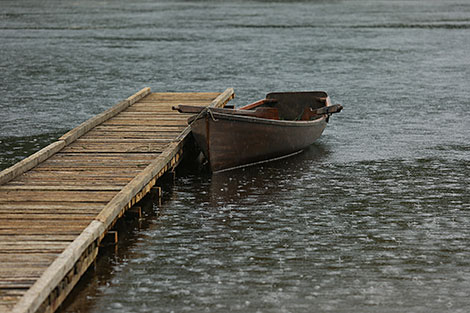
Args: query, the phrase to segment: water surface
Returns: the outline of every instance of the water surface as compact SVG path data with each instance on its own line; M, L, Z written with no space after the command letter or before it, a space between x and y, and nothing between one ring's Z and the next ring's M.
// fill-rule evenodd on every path
M166 201L151 214L145 227L133 229L129 242L88 278L88 283L65 312L466 312L470 305L470 252L469 243L470 108L469 91L470 71L470 3L463 0L439 1L248 1L220 2L106 1L2 1L0 17L0 96L0 162L3 169L49 143L73 127L147 85L154 91L220 91L234 86L237 106L261 98L270 91L324 90L346 109L333 117L321 139L304 153L289 159L212 176L188 173L179 178L168 192Z

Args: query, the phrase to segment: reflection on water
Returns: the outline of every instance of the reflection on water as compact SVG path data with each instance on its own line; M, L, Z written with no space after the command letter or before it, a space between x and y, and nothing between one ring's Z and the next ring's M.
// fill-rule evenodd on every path
M91 312L169 312L173 311L298 312L326 311L341 312L464 312L468 304L470 281L469 215L470 197L467 192L469 162L435 159L368 161L343 164L329 162L327 149L321 144L294 158L210 176L187 174L177 180L163 206L156 209L161 215L139 232L138 238L122 259L113 265L112 274L91 298Z
M253 203L257 202L256 197L260 190L265 197L273 197L272 200L276 199L276 194L286 191L287 185L297 180L299 180L310 171L312 162L319 162L328 158L328 153L327 146L321 143L316 143L301 153L288 158L230 171L218 173L206 178L210 181L210 200L215 202L209 204L216 206L236 201L240 198L250 197Z

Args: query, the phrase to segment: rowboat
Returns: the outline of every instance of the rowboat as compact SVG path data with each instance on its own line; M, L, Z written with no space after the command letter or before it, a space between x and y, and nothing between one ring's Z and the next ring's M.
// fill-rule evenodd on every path
M179 105L172 108L182 113L195 113L188 119L194 139L208 161L212 172L224 171L290 156L300 152L321 136L332 114L341 111L343 107L338 104L332 104L329 96L324 91L311 91L307 92L280 92L270 93L263 99L237 109L231 108L220 108Z

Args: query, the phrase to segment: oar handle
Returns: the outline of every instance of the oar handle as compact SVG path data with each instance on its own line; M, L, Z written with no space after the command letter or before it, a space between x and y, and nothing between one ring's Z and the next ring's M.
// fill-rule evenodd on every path
M343 106L339 104L333 104L335 105L327 106L318 109L314 109L310 108L311 112L315 115L328 114L330 115L334 113L339 113L343 108Z
M271 105L276 103L279 101L276 99L263 99L258 101L257 101L247 105L243 106L238 109L243 110L248 110L256 108L263 105Z
M303 113L300 119L301 120L307 121L312 119L313 117L326 114L329 116L334 113L336 113L340 112L343 108L343 106L339 104L333 104L335 105L320 107L322 108L315 109L311 107L307 107Z

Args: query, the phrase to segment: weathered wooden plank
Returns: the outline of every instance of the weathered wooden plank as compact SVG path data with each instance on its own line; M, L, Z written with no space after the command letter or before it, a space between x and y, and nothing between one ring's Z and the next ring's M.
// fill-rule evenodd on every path
M68 185L58 184L54 185L50 184L51 185L44 185L40 186L34 185L20 185L22 186L14 185L8 185L0 186L0 191L28 191L26 190L35 191L90 191L94 192L99 191L119 191L122 189L121 186L96 186L72 185Z
M55 234L68 235L73 235L77 236L87 227L83 225L69 225L62 227L54 227L54 225L43 226L39 225L33 225L28 227L27 225L19 225L16 229L12 228L4 227L0 227L0 235L11 235L20 233L25 236L30 235L39 235L46 234L51 235ZM46 251L38 250L34 253L44 253ZM51 253L60 253L60 251L48 251ZM10 252L0 251L0 253L8 253Z
M38 201L61 202L89 202L90 200L102 202L109 201L115 196L116 192L112 191L50 191L34 190L30 191L26 190L17 190L13 191L5 190L0 190L0 202L21 201Z
M134 107L131 111L129 107L127 110L121 112L114 117L117 118L131 117L134 118L144 118L151 117L149 118L168 117L177 117L183 114L178 111L173 109L174 105L164 104L166 105L146 106L147 109L152 109L152 111L141 111L145 108L141 106ZM193 104L189 104L185 106L193 106ZM205 103L205 105L200 106L204 106L209 103ZM187 115L182 115L185 116Z
M53 242L43 243L25 242L21 243L11 242L4 242L0 244L0 250L3 253L33 253L54 252L60 253L71 243Z
M63 220L86 220L91 221L96 215L100 213L100 210L83 212L75 210L61 210L58 212L54 212L54 214L47 210L34 209L28 210L24 209L19 211L5 210L0 210L0 223L4 224L4 222L12 219L25 220L34 220L41 221L48 220L52 221L59 222ZM4 241L8 241L8 239L4 237L0 236ZM21 233L16 235L22 235Z
M65 203L57 202L37 201L33 202L23 201L16 202L0 202L0 210L4 210L8 209L15 210L23 210L21 209L30 210L34 209L49 210L56 212L63 210L76 210L78 211L82 210L84 211L89 210L99 210L103 208L106 202L94 202L96 203L88 202L84 203L80 202L69 202Z
M87 132L94 127L104 122L128 107L132 104L136 102L144 97L150 93L150 88L144 88L134 95L123 101L122 101L113 107L107 110L102 113L95 116L81 124L79 126L68 132L58 139L64 141L66 145L68 145Z
M78 163L72 164L61 164L63 165L58 164L52 165L46 164L36 167L35 171L69 171L101 171L105 170L114 169L117 171L121 170L125 170L127 171L132 169L136 170L143 169L151 162L135 164L127 163L129 164L108 164L110 163L95 164Z
M77 166L50 167L42 167L37 169L36 171L48 172L53 173L55 170L60 171L68 171L81 172L86 171L90 172L97 171L106 171L110 169L115 169L116 171L123 170L128 171L132 169L136 170L137 171L145 168L147 164L137 165L139 166L134 166L128 165L127 167L125 166L118 166L114 167L110 166L104 166L106 165L100 166L96 165L94 166L90 166L77 164Z
M101 125L96 127L95 130L104 131L121 131L144 132L154 132L158 133L163 132L176 132L180 131L188 125L165 125L161 126L157 125L138 125L134 124L132 125Z
M117 116L109 120L105 123L103 124L108 124L114 121L122 121L133 122L137 124L143 122L148 123L152 123L156 124L160 122L173 121L187 121L188 117L192 116L190 115L192 114L178 114L176 113L172 115L156 115L134 116Z
M15 306L12 304L8 304L0 303L0 312L8 312Z
M2 242L0 245L0 251L3 253L45 253L43 252L61 253L71 242L66 243L58 242L37 243L33 242Z
M36 281L38 279L33 279L23 278L25 279L4 280L0 280L0 290L3 289L27 289L31 287Z
M9 312L12 308L14 304L18 301L20 297L24 295L25 291L26 290L22 290L24 292L20 294L9 294L5 291L9 291L9 289L4 289L0 291L0 312ZM21 289L12 289L15 290L19 290Z
M85 155L81 156L77 154L76 156L67 158L52 158L47 161L42 163L35 168L43 166L73 165L74 163L87 164L91 165L95 164L99 165L108 164L118 165L122 164L129 165L137 165L146 163L150 163L155 158L142 157L144 158L131 158L101 157L95 157L92 155ZM79 140L84 140L83 138ZM155 155L158 156L158 154Z
M18 295L8 295L4 292L10 289L0 289L1 290L0 295L0 312L10 312L14 305L23 295L24 294ZM18 290L20 289L15 289Z
M200 103L204 105L207 105L217 97L217 96L201 98L196 98L178 97L166 98L166 99L154 93L152 96L152 94L141 100L132 105L134 106L137 105L160 105L171 104L176 102L193 103ZM155 94L156 96L161 98L155 98Z
M64 170L68 171L74 168L77 170L82 170L87 168L95 170L98 168L121 168L125 169L146 167L144 166L148 165L159 153L150 154L142 153L142 157L138 157L138 154L133 153L131 157L127 158L125 157L126 153L117 155L113 153L105 154L96 154L96 156L92 153L76 153L72 155L68 154L64 157L59 154L42 163L34 168L34 171L55 170L59 171ZM96 143L109 144L113 143L108 139L79 139L81 143L89 143L98 144ZM126 141L115 141L119 143L126 143Z
M211 103L209 106L212 107L224 107L229 101L235 97L234 89L232 88L227 88L224 92L216 96L216 97Z
M68 246L73 240L71 241L48 241L40 240L42 241L28 240L18 240L14 242L0 242L0 251L4 252L5 250L10 249L14 249L33 248L44 247L45 250L51 248L64 248Z
M156 101L148 102L150 101L136 103L134 106L128 108L125 112L147 112L151 114L157 114L165 112L169 114L174 114L177 112L171 109L174 107L181 104L185 105L204 106L208 106L211 102L210 100L202 101L193 101L175 100L170 101Z
M138 92L134 94L126 99L127 100L129 101L129 105L132 105L137 102L142 100L152 92L149 91L151 91L149 87L145 87Z
M68 220L60 218L67 215L62 215L54 219L46 219L42 220L26 219L11 220L7 221L0 219L0 229L16 229L28 227L34 227L38 228L47 227L52 227L56 229L66 229L67 226L74 227L80 227L87 226L92 220L92 218L83 217L82 219L74 220Z
M37 152L1 172L0 173L0 185L5 183L27 171L31 169L48 158L62 149L65 145L64 141L59 141L53 143L49 145Z
M22 186L26 185L31 186L48 186L52 185L75 186L91 187L106 186L117 186L121 187L127 184L132 178L120 178L114 177L108 178L102 177L98 177L88 181L84 181L78 177L69 177L66 179L62 179L59 177L55 177L51 175L50 177L45 176L41 177L33 177L29 179L16 179L8 183L8 185L15 186Z
M65 250L62 248L56 247L40 246L36 247L38 248L32 247L17 247L11 246L13 247L9 248L2 249L2 253L12 254L23 253L29 254L46 253L56 253L58 254L63 252ZM26 275L9 275L8 277L11 278L15 277L15 276L19 278L24 278L29 277ZM0 274L0 281L7 279L6 275L2 276ZM36 277L37 279L40 275ZM44 268L43 271L45 270Z
M14 304L12 303L5 302L7 303L0 302L0 312L8 312L13 308ZM11 302L13 302L12 300Z
M91 160L92 163L94 159L115 160L123 160L121 161L127 160L131 161L138 160L152 160L158 157L159 153L67 153L61 152L58 153L48 160L48 162L65 160L69 159L72 161L79 159L84 159Z
M1 294L3 295L1 296L16 296L23 295L26 291L23 289L9 289L7 290L2 290Z
M175 138L181 132L177 131L168 131L160 133L149 131L148 132L142 131L137 132L127 131L109 131L103 130L101 131L91 131L81 137L83 139L115 138L128 139L168 139L170 140Z
M15 235L20 231L24 235L43 235L41 234L51 235L55 234L62 235L73 235L77 236L83 231L84 227L70 227L67 229L55 229L50 227L36 227L16 229L0 229L0 235Z
M21 240L23 241L7 242L0 242L0 251L4 252L9 249L18 249L16 250L35 248L44 248L44 251L47 252L46 249L51 249L66 248L73 240L68 242L58 241L33 241L29 240L27 241Z
M136 125L147 126L187 126L187 118L176 119L166 120L150 120L148 119L144 120L140 120L121 118L115 118L102 123L103 126L117 126L121 125L126 126Z
M145 99L145 101L149 101L160 100L160 101L167 100L172 100L177 99L175 100L188 99L195 100L197 99L203 101L211 101L217 97L221 93L213 92L159 92L157 93L150 93ZM141 100L139 103L143 101Z
M0 208L0 213L2 216L0 218L4 219L3 215L12 214L19 214L30 215L32 219L37 215L43 214L51 217L48 219L54 219L54 217L69 216L66 218L71 218L76 215L79 216L92 217L97 214L102 210L100 209L81 209L73 208L53 209L40 207L24 208L20 207L16 208L13 206L6 208ZM77 201L73 203L78 203ZM50 213L53 212L53 214Z
M50 262L29 263L25 262L2 262L0 265L0 280L12 280L16 278L35 278L35 279L39 278L46 268L52 263ZM0 297L2 293L0 290Z
M132 106L137 106L141 107L146 106L152 106L156 107L161 106L169 106L177 104L200 105L205 105L207 106L210 102L214 100L216 98L198 99L192 99L194 100L182 98L164 99L152 99L146 98L136 103Z
M8 262L2 262L0 265L0 277L6 277L8 272L14 272L11 277L25 277L32 275L36 275L42 272L51 264L46 262L42 263L33 263L29 262L29 263L24 262L20 263Z
M9 312L14 306L14 304L2 303L0 303L0 312Z
M166 114L173 114L176 112L172 110L172 106L178 105L180 104L200 106L207 106L209 101L197 102L191 102L175 101L172 103L162 103L146 102L137 104L130 107L125 110L126 114L135 113L143 113ZM125 112L120 112L123 113Z
M135 167L139 168L148 165L152 160L122 160L124 161L116 160L93 159L93 161L89 161L85 159L78 159L73 162L68 160L63 162L57 161L48 163L44 162L39 165L34 169L35 171L42 170L49 168L51 169L66 170L70 170L70 168L94 168L98 167L100 168L104 167L121 168Z
M6 280L11 279L16 277L23 278L39 278L42 273L51 263L32 263L10 262L2 262L0 265L0 280ZM0 300L3 293L0 290Z
M126 111L122 112L114 118L139 119L161 120L176 119L181 119L190 117L194 113L184 114L186 113L181 113L177 111L173 111L170 107L166 111L156 112L130 112ZM192 107L191 105L186 107Z
M43 186L52 185L62 183L65 185L73 186L82 184L85 186L119 185L120 186L131 180L135 176L134 173L126 173L113 176L104 172L95 174L91 172L85 173L82 178L82 182L80 182L80 172L69 172L71 176L64 176L54 177L53 172L43 171L39 171L24 178L15 180L9 183L9 185L22 185L27 184Z
M27 177L46 177L55 175L64 179L66 181L68 176L71 179L77 177L82 177L85 182L88 178L93 179L101 177L119 177L123 178L132 177L140 171L139 169L121 169L118 171L114 171L110 169L104 169L100 170L94 170L90 171L84 170L65 170L43 171L29 171L23 175Z
M13 242L20 241L65 241L72 242L75 238L75 236L69 235L27 235L17 234L15 235L0 235L0 241L2 242L13 241ZM22 263L28 263L32 262L34 263L38 261L35 259L29 259L27 260L23 260ZM2 261L4 262L0 262L0 265L6 262L7 261ZM39 263L43 263L46 261L42 261Z
M118 139L112 138L100 138L96 139L78 139L74 144L78 145L90 143L99 143L104 145L125 144L139 143L142 144L153 144L157 143L164 144L171 142L171 140L165 139L156 138L146 139L132 139L116 138Z
M69 146L65 147L63 151L66 152L110 152L114 153L117 152L121 153L126 152L145 152L143 153L152 152L162 152L167 145L166 143L154 142L139 142L119 143L115 143L111 145L105 145L99 142L87 142L83 143L75 143Z
M10 310L13 306L19 299L21 297L25 294L26 290L22 289L0 289L0 312L9 312Z
M48 213L41 212L27 211L11 213L5 213L0 210L0 220L51 220L55 221L66 220L81 220L85 219L90 220L94 218L94 216L100 212L97 210L90 213L73 214L73 211L68 214L58 214L54 212L49 211Z
M144 114L122 115L124 116L118 115L108 121L117 120L122 120L137 121L135 122L142 121L149 121L156 122L163 121L182 120L184 121L188 119L192 114L181 114L176 111L172 114Z
M0 262L13 262L17 261L20 262L29 262L33 260L35 261L42 262L48 262L52 263L54 259L56 259L59 254L47 252L34 254L28 253L15 253L17 254L1 253L0 251Z
M29 176L49 176L52 174L54 174L65 179L67 176L72 177L75 175L81 175L85 180L88 176L91 177L99 176L102 177L106 176L117 177L126 177L134 175L141 170L138 168L123 168L114 170L109 168L97 169L88 170L84 169L79 169L75 170L62 168L63 169L55 169L50 171L42 170L32 170L22 175Z

